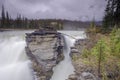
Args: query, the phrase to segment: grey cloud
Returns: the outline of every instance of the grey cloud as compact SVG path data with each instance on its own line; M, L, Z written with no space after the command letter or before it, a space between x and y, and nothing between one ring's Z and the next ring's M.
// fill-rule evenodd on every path
M3 2L6 8L6 10L8 10L12 17L14 17L19 13L29 18L56 18L69 19L76 20L74 19L86 21L87 20L93 20L94 16L96 20L102 20L104 13L105 6L106 4L105 0L5 0L7 1L3 0L0 0L0 3Z
M0 0L0 6L2 6L2 4L6 1L4 0Z
M33 4L31 3L47 3L53 0L21 0L21 2L29 3Z

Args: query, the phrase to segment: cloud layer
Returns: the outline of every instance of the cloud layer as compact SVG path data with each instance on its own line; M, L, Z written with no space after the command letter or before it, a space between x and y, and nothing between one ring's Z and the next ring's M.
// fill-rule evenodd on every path
M102 19L104 15L105 6L106 4L105 0L0 0L0 8L3 3L4 5L6 10L10 13L12 17L16 17L17 14L22 14L22 15L27 17L30 18L38 19L41 18L59 18L64 19L79 20L86 21L93 20L94 17L96 21L102 20ZM1 12L1 8L0 10Z

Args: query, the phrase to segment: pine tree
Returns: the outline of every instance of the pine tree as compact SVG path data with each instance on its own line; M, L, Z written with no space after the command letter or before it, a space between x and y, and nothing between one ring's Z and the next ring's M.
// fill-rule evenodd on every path
M116 0L115 3L116 5L114 6L116 6L114 14L115 21L118 26L120 23L120 0Z
M8 11L6 13L6 24L7 28L10 28L10 19Z
M112 10L113 6L111 3L114 1L112 0L108 0L107 6L105 12L106 12L105 15L103 22L105 30L106 29L107 29L112 26L113 20L113 8Z
M25 16L24 18L24 25L27 30L28 27L28 20Z
M14 26L17 28L21 28L22 20L20 13L18 16L17 14L17 17L15 21L16 25Z
M2 9L1 18L2 16L1 21L1 27L4 28L5 28L5 14L4 5L2 5Z
M105 29L109 29L114 27L116 24L118 27L120 20L120 0L106 0L108 1L107 6L105 11L105 13L106 11L105 16L103 20L103 25Z

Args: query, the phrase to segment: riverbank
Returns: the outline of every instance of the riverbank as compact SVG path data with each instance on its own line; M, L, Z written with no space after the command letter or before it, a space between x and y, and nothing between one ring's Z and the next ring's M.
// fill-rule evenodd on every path
M72 60L72 62L74 66L76 75L71 75L69 80L81 80L81 78L87 80L118 80L120 79L120 58L119 60L120 54L119 56L120 52L120 29L113 29L113 31L112 32L107 34L103 34L100 32L97 33L93 32L89 32L88 37L88 38L84 40L80 40L76 41L75 48L73 49L78 50L77 53L74 51L73 50L71 54Z

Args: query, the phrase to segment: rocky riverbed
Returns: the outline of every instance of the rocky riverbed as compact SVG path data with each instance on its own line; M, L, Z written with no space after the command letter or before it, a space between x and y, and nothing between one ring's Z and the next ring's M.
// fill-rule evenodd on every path
M65 58L64 57L62 49L63 45L64 45L62 36L61 35L61 34L55 31L35 31L35 32L28 34L26 34L26 41L27 43L26 52L32 62L32 67L34 71L36 76L37 76L37 80L50 80L50 79L53 74L53 70L52 70L54 66L55 66L61 61Z

